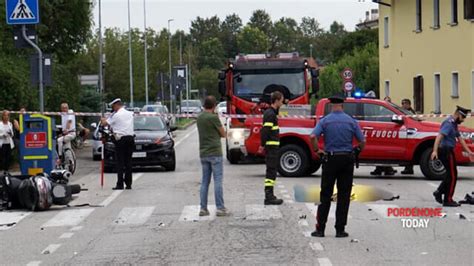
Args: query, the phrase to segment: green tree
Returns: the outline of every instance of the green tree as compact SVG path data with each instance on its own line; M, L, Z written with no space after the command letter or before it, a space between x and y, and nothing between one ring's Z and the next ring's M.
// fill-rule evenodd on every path
M302 36L302 34L298 26L298 24L294 19L288 18L282 18L274 24L273 30L272 41L272 46L271 51L275 53L282 52L291 52L296 50L298 42Z
M198 68L202 68L219 69L223 65L225 60L224 57L224 50L223 46L218 38L212 38L208 40L203 42L199 47L199 61Z
M260 10L255 10L249 20L248 25L249 26L253 28L259 29L262 32L268 36L271 36L273 27L273 24L270 16L265 10L259 9Z
M268 51L269 47L269 40L267 35L257 28L254 28L250 26L245 26L242 31L238 34L237 39L238 46L239 48L239 52L244 53L264 53Z
M356 87L361 89L365 92L372 90L378 95L379 91L379 71L378 50L378 46L373 43L369 43L364 47L355 49L353 55L346 55L335 63L327 66L322 70L320 78L320 91L319 95L321 98L333 95L342 91L343 81L342 77L340 75L344 68L348 67L352 69L354 73L354 80Z
M226 16L225 20L221 23L221 33L220 40L225 50L224 54L226 58L232 58L238 53L238 49L237 36L240 32L242 28L242 21L238 15L234 13L234 14Z

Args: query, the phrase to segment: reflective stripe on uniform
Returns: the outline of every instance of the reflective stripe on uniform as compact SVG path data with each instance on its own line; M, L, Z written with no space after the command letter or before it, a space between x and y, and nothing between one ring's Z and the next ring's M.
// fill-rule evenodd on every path
M265 187L273 187L275 182L275 180L271 179L265 179Z
M270 122L266 122L262 125L265 127L273 127L274 125L274 123Z
M272 130L278 130L279 128L279 126L274 126L273 125Z
M280 145L280 142L278 141L268 141L267 140L266 145L276 146Z

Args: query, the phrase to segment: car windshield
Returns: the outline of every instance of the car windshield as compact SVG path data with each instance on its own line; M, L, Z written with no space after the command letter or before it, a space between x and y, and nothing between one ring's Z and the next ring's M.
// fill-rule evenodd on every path
M303 70L296 69L294 70L277 70L241 71L239 77L235 78L234 83L234 94L240 97L249 99L262 96L263 91L265 87L271 84L274 84L286 86L289 90L291 99L293 99L304 94L306 89Z
M412 115L414 114L407 110L406 110L403 108L395 104L390 102L389 104L396 109L405 115ZM415 120L418 121L423 121L423 119L416 117L410 117L410 118Z
M222 102L218 104L218 107L226 107L226 102Z
M199 101L183 101L182 104L183 107L201 107L201 102Z
M166 110L165 106L159 105L147 105L142 108L142 111L147 112L166 113L167 113Z
M156 116L140 116L140 115L134 117L134 130L137 131L159 131L167 129L161 118Z

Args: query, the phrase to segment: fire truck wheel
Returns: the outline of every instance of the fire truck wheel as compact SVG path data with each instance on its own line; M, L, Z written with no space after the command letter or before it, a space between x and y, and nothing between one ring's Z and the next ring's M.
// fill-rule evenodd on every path
M297 177L304 176L308 172L310 161L308 155L303 148L297 145L292 144L288 144L280 148L280 153L279 160L278 171L282 176L289 177Z
M446 172L445 168L444 167L441 162L442 161L436 160L432 161L430 158L432 150L432 148L427 148L422 154L420 160L420 168L422 172L427 179L434 180L442 180Z
M242 153L238 150L228 150L227 148L226 155L226 156L228 160L231 164L238 164L238 163L241 159Z
M318 171L321 165L319 161L312 161L310 166L309 168L308 175L312 175L314 173Z

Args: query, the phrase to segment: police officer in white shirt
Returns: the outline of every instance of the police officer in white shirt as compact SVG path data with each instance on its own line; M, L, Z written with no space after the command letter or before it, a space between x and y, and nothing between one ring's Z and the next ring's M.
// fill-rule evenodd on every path
M72 110L70 110L67 103L62 103L60 107L61 109L61 123L63 134L62 136L58 138L58 152L59 156L62 156L63 152L63 146L64 144L64 148L71 148L71 142L76 136L76 122L75 117Z
M101 121L102 125L109 125L113 133L116 155L117 177L117 183L113 190L120 190L124 189L124 182L127 190L132 188L132 156L135 145L134 138L134 134L133 113L124 108L120 98L117 98L108 104L112 106L113 112L107 119L103 118ZM124 176L124 171L125 173L125 179Z

